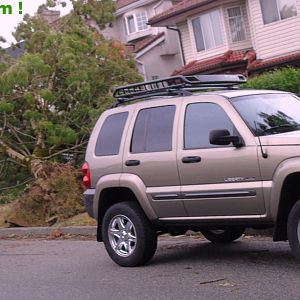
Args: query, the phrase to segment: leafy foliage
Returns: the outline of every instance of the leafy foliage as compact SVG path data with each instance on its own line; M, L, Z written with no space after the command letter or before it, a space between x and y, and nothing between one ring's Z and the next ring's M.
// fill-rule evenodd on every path
M108 107L112 101L112 87L137 81L141 79L137 72L135 65L132 59L127 53L123 45L115 41L105 40L99 32L88 25L87 19L93 19L101 26L112 20L114 8L114 2L110 0L98 1L91 1L73 0L74 11L63 18L55 28L51 27L38 16L31 17L26 15L14 34L17 40L26 40L26 53L8 68L3 66L3 71L0 75L0 154L32 167L31 161L55 159L63 162L65 152L71 156L75 162L82 154L95 121L104 109ZM51 3L48 1L51 6L55 5L55 1Z
M20 165L16 164L12 161L3 156L0 155L0 204L8 203L14 200L24 189L29 181L30 175L26 169Z
M107 24L113 21L114 17L114 13L116 8L115 2L110 0L100 0L102 1L94 0L88 0L90 1L82 0L72 0L74 10L77 14L82 15L86 18L92 19L95 20L98 25L102 28L104 28L106 24Z
M300 95L300 69L290 68L292 67L288 67L283 69L265 73L249 80L243 87L247 88L260 89L267 89L278 90L289 91Z

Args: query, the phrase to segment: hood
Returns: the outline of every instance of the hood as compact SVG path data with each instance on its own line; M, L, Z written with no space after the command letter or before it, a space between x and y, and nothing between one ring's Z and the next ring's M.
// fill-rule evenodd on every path
M298 131L294 131L283 133L270 135L266 136L262 136L260 137L261 143L264 146L271 146L290 145L300 145L300 130L296 130Z

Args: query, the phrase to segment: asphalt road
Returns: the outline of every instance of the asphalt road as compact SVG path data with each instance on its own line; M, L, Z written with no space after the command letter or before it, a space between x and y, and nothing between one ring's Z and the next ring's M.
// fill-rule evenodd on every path
M160 239L158 249L153 259L147 266L136 268L120 268L111 261L105 251L103 245L91 240L0 240L0 300L37 299L106 299L248 299L300 299L300 263L295 261L290 252L288 244L284 242L273 243L270 238L246 238L226 246L214 245L196 237L166 237Z

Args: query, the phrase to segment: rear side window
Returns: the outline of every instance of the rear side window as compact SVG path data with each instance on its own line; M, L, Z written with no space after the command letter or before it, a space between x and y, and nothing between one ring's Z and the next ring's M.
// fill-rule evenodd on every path
M167 106L144 109L140 111L137 117L133 132L131 147L131 152L134 153L157 152L164 151L172 151L172 137L174 118L176 106Z
M114 114L107 117L104 122L101 129L97 139L96 147L95 152L95 156L99 156L118 155L119 153L120 145L125 124L128 116L128 112L121 112L123 113Z

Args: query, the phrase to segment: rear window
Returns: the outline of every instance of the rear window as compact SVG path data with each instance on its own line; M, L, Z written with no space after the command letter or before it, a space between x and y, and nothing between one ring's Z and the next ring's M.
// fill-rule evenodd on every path
M104 122L98 136L96 145L95 154L97 156L101 156L118 155L119 153L120 146L123 133L126 121L128 116L128 112L121 112L123 113L114 114L107 117Z
M157 107L146 109L141 110L138 115L136 121L134 128L132 139L131 148L131 153L140 153L153 152L168 151L172 150L172 137L174 118L176 107L174 106L165 106L161 107Z

